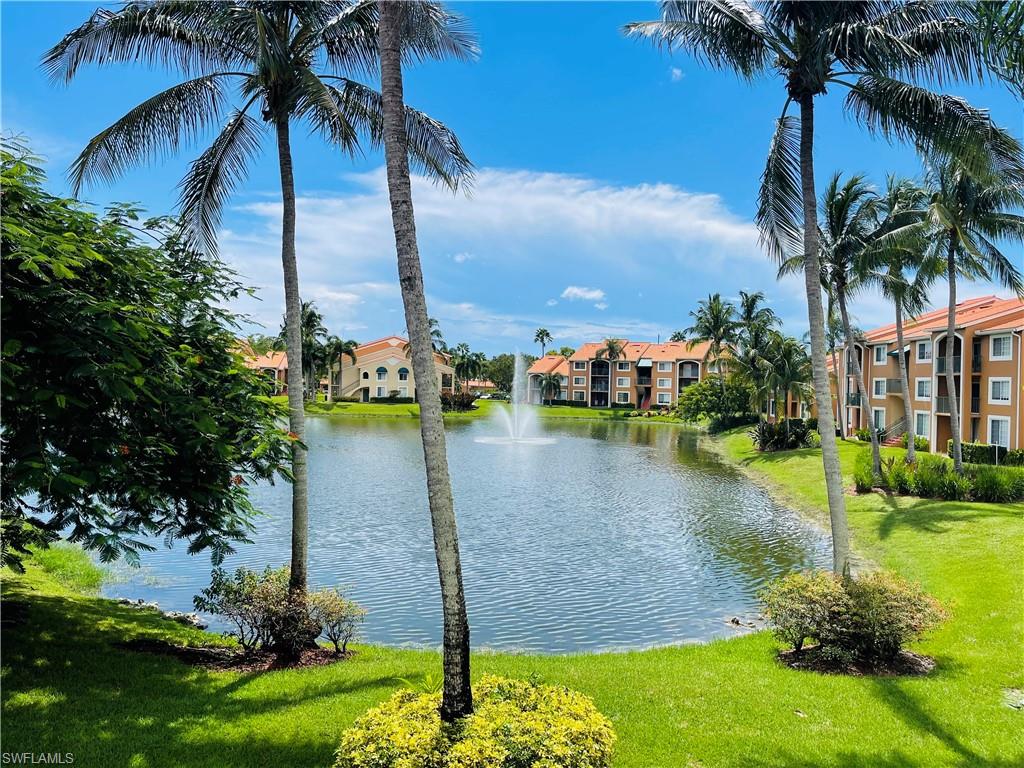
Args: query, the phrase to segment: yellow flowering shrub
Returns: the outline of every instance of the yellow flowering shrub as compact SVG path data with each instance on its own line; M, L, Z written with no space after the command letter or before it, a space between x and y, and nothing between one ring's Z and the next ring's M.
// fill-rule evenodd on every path
M610 721L598 711L589 697L562 687L485 675L474 689L474 713L456 724L443 725L438 714L440 695L401 691L357 720L344 734L337 755L335 768L606 768L610 765L615 736Z

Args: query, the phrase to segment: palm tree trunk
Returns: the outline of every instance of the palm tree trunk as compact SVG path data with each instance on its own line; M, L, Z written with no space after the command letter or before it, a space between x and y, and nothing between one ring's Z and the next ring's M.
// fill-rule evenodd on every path
M833 347L830 354L833 365L833 374L835 383L836 399L836 418L838 422L842 438L847 439L845 421L843 415L844 405L842 401L838 363L838 359L835 348Z
M805 93L800 99L801 122L800 149L800 165L804 226L803 230L805 291L807 298L813 380L819 420L823 465L829 508L833 547L833 571L843 576L849 572L849 538L837 444L831 408L831 395L825 361L825 327L821 296L818 229L816 223L816 198L813 162L813 137L814 133L813 96Z
M470 633L463 588L457 528L446 455L445 435L417 242L408 159L408 137L405 131L400 32L404 11L401 2L379 3L379 30L384 139L389 194L397 252L399 276L411 346L413 367L420 392L420 422L435 550L443 607L443 688L440 716L447 723L472 713L472 694L470 684Z
M907 452L905 458L906 463L911 464L916 461L916 449L915 445L916 433L916 424L912 408L907 368L904 351L903 315L901 303L898 299L895 303L895 315L897 342L899 353L899 365L903 394L903 401L907 423Z
M947 260L947 275L949 291L949 301L947 319L946 350L945 356L947 391L949 403L950 428L953 446L952 455L954 470L957 474L962 474L962 440L960 426L960 405L956 390L956 379L953 366L955 345L956 305L957 301L956 286L956 249L957 241L955 232L951 232Z
M844 287L838 286L836 290L847 347L850 351L861 405L861 413L867 415L872 454L872 465L875 476L880 478L881 472L880 449L877 430L875 427L871 412L870 405L863 375L863 370L854 349L854 338L849 320Z
M308 514L307 499L308 478L305 439L303 365L301 323L301 304L299 290L295 243L295 229L296 219L294 183L290 145L288 117L277 117L276 130L283 203L282 228L282 261L284 277L286 320L286 351L289 362L287 373L289 418L289 428L294 440L292 448L292 511L291 556L289 590L292 595L304 595L307 585Z

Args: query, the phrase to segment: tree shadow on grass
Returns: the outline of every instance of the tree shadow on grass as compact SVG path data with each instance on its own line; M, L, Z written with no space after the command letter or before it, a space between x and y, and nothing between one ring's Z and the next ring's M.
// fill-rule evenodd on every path
M981 510L974 508L967 509L951 501L885 495L879 495L886 509L882 514L878 524L879 538L883 540L888 538L896 528L903 526L922 532L939 534L947 532L953 525L979 519L996 518L1018 519L1022 514L1009 509L1007 505L994 504Z
M356 716L386 697L398 685L397 678L414 678L419 671L413 662L387 665L355 659L324 667L256 673L210 672L194 668L172 658L122 650L113 644L134 638L164 639L176 642L203 637L152 614L113 605L100 599L43 595L5 585L4 596L28 604L25 620L3 630L3 715L6 752L71 752L78 766L115 766L241 768L245 766L330 766L341 734Z

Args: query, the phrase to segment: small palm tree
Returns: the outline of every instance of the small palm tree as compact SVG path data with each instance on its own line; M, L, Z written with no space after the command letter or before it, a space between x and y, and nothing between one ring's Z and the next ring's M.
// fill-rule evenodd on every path
M485 354L478 352L471 352L467 344L461 343L452 350L451 362L455 375L456 390L461 391L463 382L479 378L482 374L487 361Z
M766 386L773 396L780 399L785 412L783 417L787 433L789 432L789 412L786 406L789 398L802 402L807 400L812 391L811 383L812 377L810 360L804 345L795 338L786 336L773 331L772 339L766 354Z
M723 395L725 390L725 381L723 367L724 356L732 347L736 340L739 327L734 306L722 299L718 292L700 301L697 310L689 312L694 322L682 332L695 342L709 343L709 347L704 359L706 363L716 365Z
M670 342L682 342L686 341L686 337L684 333L680 330L675 330L671 335L669 339Z
M347 357L354 366L357 362L357 356L356 351L359 345L355 340L345 340L333 335L327 337L324 345L324 354L326 365L328 382L327 398L328 402L333 402L333 390L334 368L337 364L340 384L340 372L343 365L343 360Z
M606 338L603 342L602 346L595 352L595 359L605 359L611 362L618 360L622 355L625 345L625 341L610 338Z
M933 166L926 179L929 197L927 209L928 220L934 230L931 242L934 256L944 260L949 292L946 338L945 371L950 407L950 424L953 443L953 457L955 472L962 473L962 440L960 424L960 401L956 389L956 372L953 365L958 279L984 279L996 281L1011 289L1019 296L1024 296L1024 279L1016 264L999 249L999 241L1024 243L1024 217L1017 213L1024 205L1024 185L1016 174L996 174L981 182L972 177L964 166L954 160Z
M323 360L323 347L324 341L327 337L327 329L323 322L323 316L316 308L314 303L302 301L301 306L301 319L300 326L303 356L301 360L301 369L305 395L309 400L316 396L317 381L316 373L319 366L319 362ZM287 338L287 315L284 316L278 339L285 342Z
M546 328L538 328L534 337L534 343L540 344L542 351L541 357L544 357L546 345L552 342L553 338Z
M546 399L550 406L553 400L558 398L561 393L561 379L559 375L552 372L543 374L540 378L539 383L542 398Z
M849 565L849 538L825 357L824 319L822 310L814 164L814 101L832 91L847 89L846 109L859 123L889 139L911 140L925 151L960 156L972 172L981 173L995 167L1022 169L1021 144L992 123L987 113L956 97L932 92L917 83L948 78L981 79L987 70L968 4L867 2L799 3L780 0L662 0L660 20L627 25L625 33L673 49L686 49L714 68L728 69L749 80L766 75L779 76L786 96L770 147L761 186L757 220L765 247L778 262L795 253L803 253L815 394L822 433L822 457L832 526L834 571L845 574ZM791 106L798 107L799 117L788 114Z
M306 360L301 346L301 307L295 244L296 204L290 129L302 121L345 156L361 153L360 136L378 146L382 136L382 95L352 77L372 71L377 60L377 4L352 0L225 0L221 2L183 2L176 0L126 3L117 11L100 8L44 55L43 65L54 79L68 84L84 65L141 64L178 69L187 79L147 99L90 140L70 169L74 195L90 180L113 181L130 167L146 164L198 137L205 129L220 128L216 137L191 165L180 185L181 218L186 233L213 254L223 205L257 160L267 131L274 137L283 201L281 254L284 278L288 360ZM308 534L307 466L303 393L303 366L291 364L288 371L289 429L295 437L292 460L292 548L289 592L300 597L306 590ZM471 166L455 136L439 122L415 110L403 108L408 150L423 171L453 188L468 177ZM462 29L450 27L435 6L405 49L408 59L465 57L476 49ZM232 93L238 102L229 110Z

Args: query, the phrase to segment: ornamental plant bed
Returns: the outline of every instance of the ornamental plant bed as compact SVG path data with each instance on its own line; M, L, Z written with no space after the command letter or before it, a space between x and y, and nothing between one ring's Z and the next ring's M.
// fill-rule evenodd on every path
M935 660L930 657L903 650L890 659L858 660L839 660L830 654L821 652L821 647L817 645L806 647L799 651L791 649L779 652L778 657L781 662L792 669L822 673L855 676L876 676L885 677L908 676L921 676L929 674L936 666Z
M341 653L319 646L301 651L299 658L292 661L285 661L276 653L266 650L258 650L247 652L234 648L219 646L198 646L194 647L177 645L161 640L138 638L117 645L131 651L173 657L189 665L214 671L264 672L282 669L291 669L329 665L347 659L355 654L351 650Z

